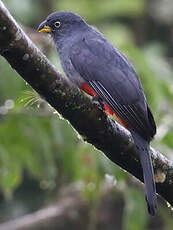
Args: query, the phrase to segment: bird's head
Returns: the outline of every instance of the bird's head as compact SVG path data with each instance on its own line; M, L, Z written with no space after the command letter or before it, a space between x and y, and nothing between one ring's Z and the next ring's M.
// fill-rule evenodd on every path
M47 17L45 21L44 21L39 25L38 30L39 32L43 32L50 33L54 39L56 37L57 39L61 37L70 36L71 33L77 29L83 28L84 25L86 25L86 22L78 15L71 12L65 11L58 11L60 12L55 12L51 14Z

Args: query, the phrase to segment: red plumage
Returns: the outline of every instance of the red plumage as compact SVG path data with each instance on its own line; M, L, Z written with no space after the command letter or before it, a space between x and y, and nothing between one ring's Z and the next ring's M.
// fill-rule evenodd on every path
M104 108L107 114L112 115L112 116L115 115L120 122L120 123L124 125L124 127L128 128L127 125L123 119L117 115L115 111L106 103L104 103ZM86 93L93 97L97 97L98 95L88 83L83 83L82 85L81 83L80 89L84 91Z

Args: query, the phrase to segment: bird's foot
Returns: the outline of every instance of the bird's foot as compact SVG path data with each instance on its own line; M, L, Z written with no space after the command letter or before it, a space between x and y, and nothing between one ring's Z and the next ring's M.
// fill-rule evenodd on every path
M98 106L101 110L105 111L103 100L98 96L94 96L96 97L92 97L92 102Z

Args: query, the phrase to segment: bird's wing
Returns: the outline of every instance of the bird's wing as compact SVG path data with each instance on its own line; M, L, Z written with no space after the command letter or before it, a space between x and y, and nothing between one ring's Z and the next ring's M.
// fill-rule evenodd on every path
M105 39L95 38L97 39L84 39L80 41L76 44L71 47L69 55L71 62L75 69L80 75L97 93L116 113L126 123L129 128L134 130L140 133L144 137L148 139L152 138L155 132L154 122L150 122L150 119L154 119L150 113L151 118L148 117L148 108L143 90L140 82L137 75L134 70L132 66L126 58L117 50Z

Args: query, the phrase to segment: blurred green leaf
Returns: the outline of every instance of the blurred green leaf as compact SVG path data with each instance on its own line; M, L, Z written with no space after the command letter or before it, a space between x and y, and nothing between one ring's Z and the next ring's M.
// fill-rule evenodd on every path
M129 187L124 194L125 196L126 204L123 223L124 223L123 229L126 230L143 230L145 229L148 217L146 202L144 198L144 194L143 194L137 189Z
M90 20L102 20L106 18L107 17L121 16L130 17L138 16L144 13L146 8L145 1L137 0L130 1L126 0L109 0L100 4L99 0L72 0L74 1L67 0L63 0L65 1L61 1L57 2L57 5L58 9L63 10L67 10L78 13L82 16L89 19Z

